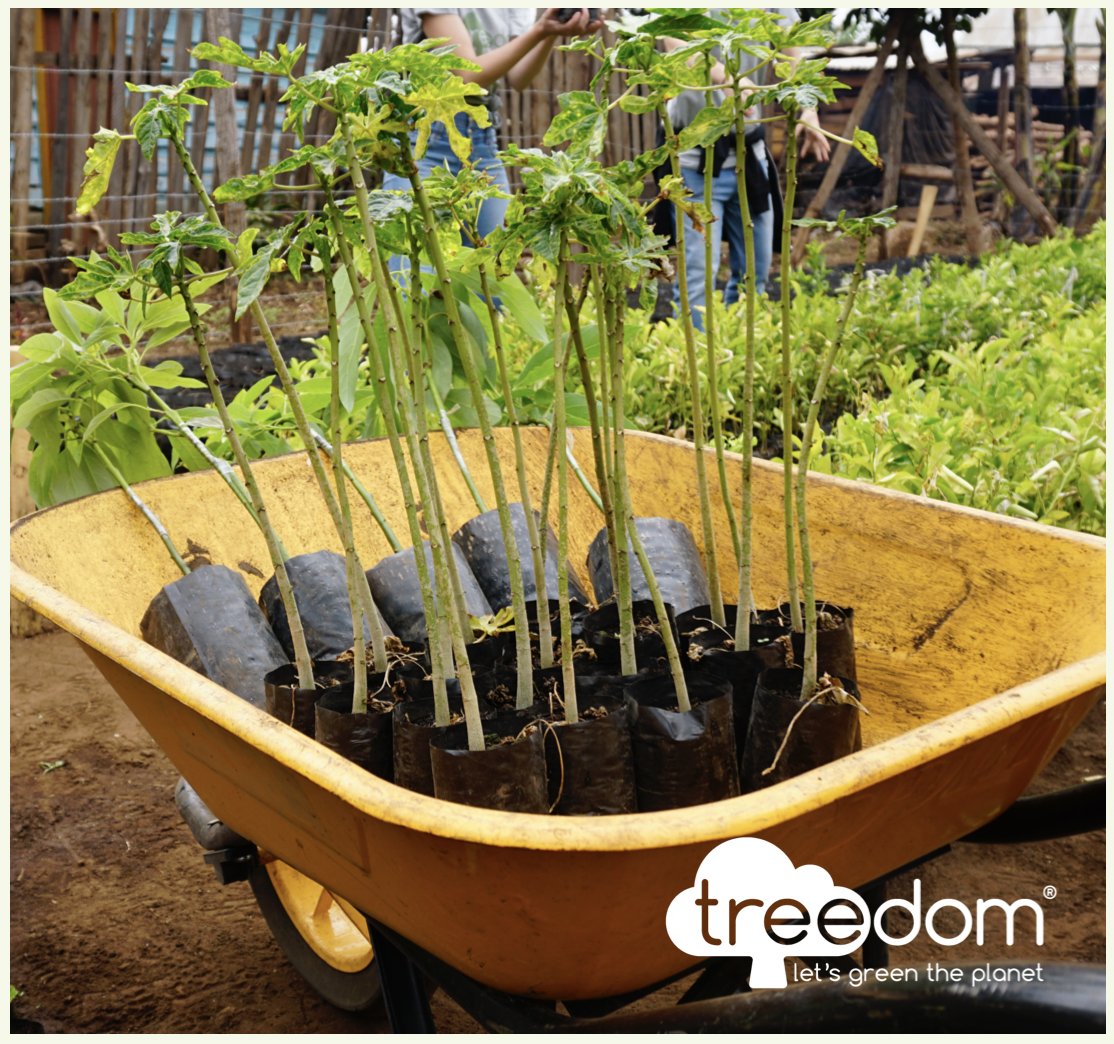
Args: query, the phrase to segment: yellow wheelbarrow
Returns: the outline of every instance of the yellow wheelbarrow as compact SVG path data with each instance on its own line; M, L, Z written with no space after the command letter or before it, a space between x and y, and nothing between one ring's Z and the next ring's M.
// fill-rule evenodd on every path
M11 593L71 633L217 818L259 848L252 861L261 901L327 970L351 985L356 1008L367 1000L373 957L368 923L486 989L542 1001L614 998L678 976L695 965L666 935L665 912L709 851L725 839L752 835L775 843L795 864L818 863L842 886L861 887L976 830L1009 809L1105 690L1105 540L819 475L810 478L810 513L819 595L855 609L859 684L869 704L861 752L757 793L683 810L598 818L548 818L465 807L414 794L372 776L140 641L139 621L156 592L179 575L160 541L122 493L112 490L21 519L11 527ZM193 541L212 561L240 569L256 594L270 568L261 535L216 475L206 472L147 482L137 488L181 548ZM690 444L642 434L628 438L629 471L636 514L670 516L701 532ZM291 554L341 548L303 453L261 461L256 472L277 528ZM770 606L786 595L780 467L755 462L755 597ZM347 446L345 457L398 533L406 532L404 509L385 440ZM474 514L472 499L443 440L433 446L450 524L455 529ZM581 561L603 520L584 491L573 488L569 508L571 559ZM356 547L367 565L391 551L367 513L356 519ZM460 446L484 495L493 498L478 432L461 432ZM539 496L547 431L524 430L533 493ZM721 512L716 533L725 590L735 590L729 530ZM576 454L591 459L590 433L576 431ZM503 459L513 460L509 431L497 435ZM728 476L738 489L741 459L731 456Z

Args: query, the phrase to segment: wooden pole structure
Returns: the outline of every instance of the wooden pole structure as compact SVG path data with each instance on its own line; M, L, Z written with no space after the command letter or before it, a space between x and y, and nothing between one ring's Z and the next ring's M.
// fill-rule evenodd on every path
M240 160L240 171L251 171L255 143L256 129L263 92L263 74L253 72L250 85L247 111ZM257 35L254 40L257 56L267 49L273 16L273 9L262 9Z
M30 220L29 199L32 141L32 122L34 34L35 10L30 7L12 10L17 19L17 34L15 52L15 65L12 124L15 148L14 167L11 185L13 226L16 230L12 236L12 251L20 262L27 257L28 227ZM25 265L18 263L10 269L12 285L20 284L26 280Z
M274 136L275 116L278 98L281 92L278 83L278 78L272 76L267 78L264 91L264 105L260 128L260 137L256 169L263 169L271 164L272 141ZM280 44L285 44L288 39L297 9L286 9L284 18L276 30L274 48L275 52Z
M903 144L908 75L909 31L903 22L898 38L897 65L895 70L887 131L886 152L884 158L885 164L882 181L882 210L897 205ZM880 236L880 257L888 256L886 233L883 229Z
M1055 11L1061 23L1064 55L1063 68L1064 136L1066 144L1061 159L1074 167L1079 166L1080 154L1079 132L1081 128L1079 118L1079 96L1076 57L1075 34L1076 8L1056 8ZM1070 214L1076 197L1077 175L1076 170L1066 170L1061 185L1061 193L1057 208L1062 217Z
M914 40L911 53L914 65L933 91L940 97L950 114L959 120L963 128L1009 190L1034 219L1045 234L1051 236L1057 231L1057 224L1034 191L1025 182L977 122L960 97L928 62L923 53L918 40Z
M886 61L891 53L899 31L902 17L899 13L890 23L884 40L879 49L876 62L863 85L842 131L842 137L850 139L862 121L876 92L884 77ZM819 216L832 193L850 154L852 146L841 143L836 147L817 193L809 203L804 214L804 218L814 218ZM792 263L797 266L803 261L811 231L807 226L797 229L792 258Z
M67 150L69 127L70 49L72 36L73 10L63 7L60 11L61 32L57 68L57 110L51 141L51 185L48 193L51 198L44 209L44 215L47 225L47 258L57 258L61 255L63 234L67 211L66 201ZM48 261L44 266L44 275L52 285L60 279L61 261ZM40 114L44 107L40 102Z
M91 81L91 49L93 12L91 8L83 7L78 10L75 39L76 49L76 64L73 133L84 136L71 138L70 160L69 191L75 202L82 182L85 158L84 150L93 143L84 137L90 135L90 124L92 108ZM76 255L83 255L86 251L84 219L75 217L71 230L71 239ZM73 207L67 206L67 212L72 213Z
M238 136L236 123L234 89L214 89L212 99L216 137L216 168L215 185L240 175ZM231 17L227 8L206 8L205 13L205 37L215 45L221 37L232 39ZM231 338L233 343L246 343L250 340L251 322L248 312L238 320L234 320L236 304L236 280L231 276L226 282L230 314ZM240 201L226 203L224 223L227 230L237 237L246 229L246 205ZM235 82L238 70L234 67L219 68L219 62L218 67L225 79Z
M114 56L111 95L111 122L107 125L112 128L123 128L125 124L127 67L126 34L127 9L115 9L113 13L114 41ZM109 240L115 248L120 248L119 235L123 230L121 220L123 212L124 156L120 155L114 165L109 181L108 194Z
M956 161L956 187L968 253L976 257L979 253L980 223L975 197L970 166L970 153L967 138L957 118L953 115L952 122ZM957 96L963 96L954 34L955 8L944 8L942 11L950 86Z
M1015 115L1014 134L1015 138L1014 163L1024 184L1030 188L1034 186L1035 172L1035 155L1032 120L1032 101L1030 87L1030 53L1027 40L1027 8L1014 8L1015 62L1014 109ZM1018 202L1012 214L1010 224L1014 235L1024 235L1031 231L1031 223Z
M1101 15L1096 24L1100 34L1101 46L1094 109L1091 152L1087 173L1075 206L1067 221L1068 227L1075 228L1082 216L1088 212L1092 197L1102 200L1103 196L1094 192L1095 186L1105 169L1105 82L1106 72L1105 17Z
M192 27L192 9L179 9L176 13L176 27L173 62L173 80L177 82L187 77L189 68ZM176 157L168 157L167 190L167 210L172 211L185 212L185 197L183 192L184 174L181 164Z

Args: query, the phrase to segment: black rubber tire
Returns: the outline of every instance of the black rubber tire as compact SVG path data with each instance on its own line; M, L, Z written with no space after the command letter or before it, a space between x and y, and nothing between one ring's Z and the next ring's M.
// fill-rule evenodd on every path
M250 877L251 888L261 912L274 938L293 966L312 988L327 1002L344 1011L362 1012L378 1004L382 998L382 990L374 959L364 970L353 973L343 972L332 967L314 952L295 926L275 889L265 866L256 866Z

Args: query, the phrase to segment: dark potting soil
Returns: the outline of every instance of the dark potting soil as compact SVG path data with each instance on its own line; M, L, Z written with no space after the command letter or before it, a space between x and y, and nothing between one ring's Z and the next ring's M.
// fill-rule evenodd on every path
M222 388L226 401L230 401L239 391L247 389L268 375L274 377L273 384L277 387L279 383L270 354L263 341L251 344L237 345L211 353L213 366ZM160 392L160 396L174 409L186 407L205 407L213 401L208 386L204 388L184 388L170 389ZM301 337L293 336L276 339L281 357L288 362L293 359L304 361L314 358L314 347L303 342ZM173 358L183 366L182 375L205 382L198 356L194 353Z

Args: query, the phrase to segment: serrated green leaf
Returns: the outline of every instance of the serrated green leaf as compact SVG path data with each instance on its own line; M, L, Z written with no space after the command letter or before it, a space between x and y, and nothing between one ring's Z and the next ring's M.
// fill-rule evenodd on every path
M472 150L471 141L462 134L456 126L455 116L462 112L469 114L479 126L486 128L491 124L486 108L468 103L468 98L480 96L488 93L476 83L466 83L458 76L451 76L441 85L426 84L405 96L404 100L407 104L423 110L425 114L417 120L418 137L414 149L415 158L424 157L433 123L440 122L446 127L453 152L463 162L468 160Z
M543 139L544 145L555 146L570 140L572 149L579 149L594 157L602 152L608 124L608 107L606 101L597 101L594 95L587 91L575 91L559 95L560 111L552 121Z

